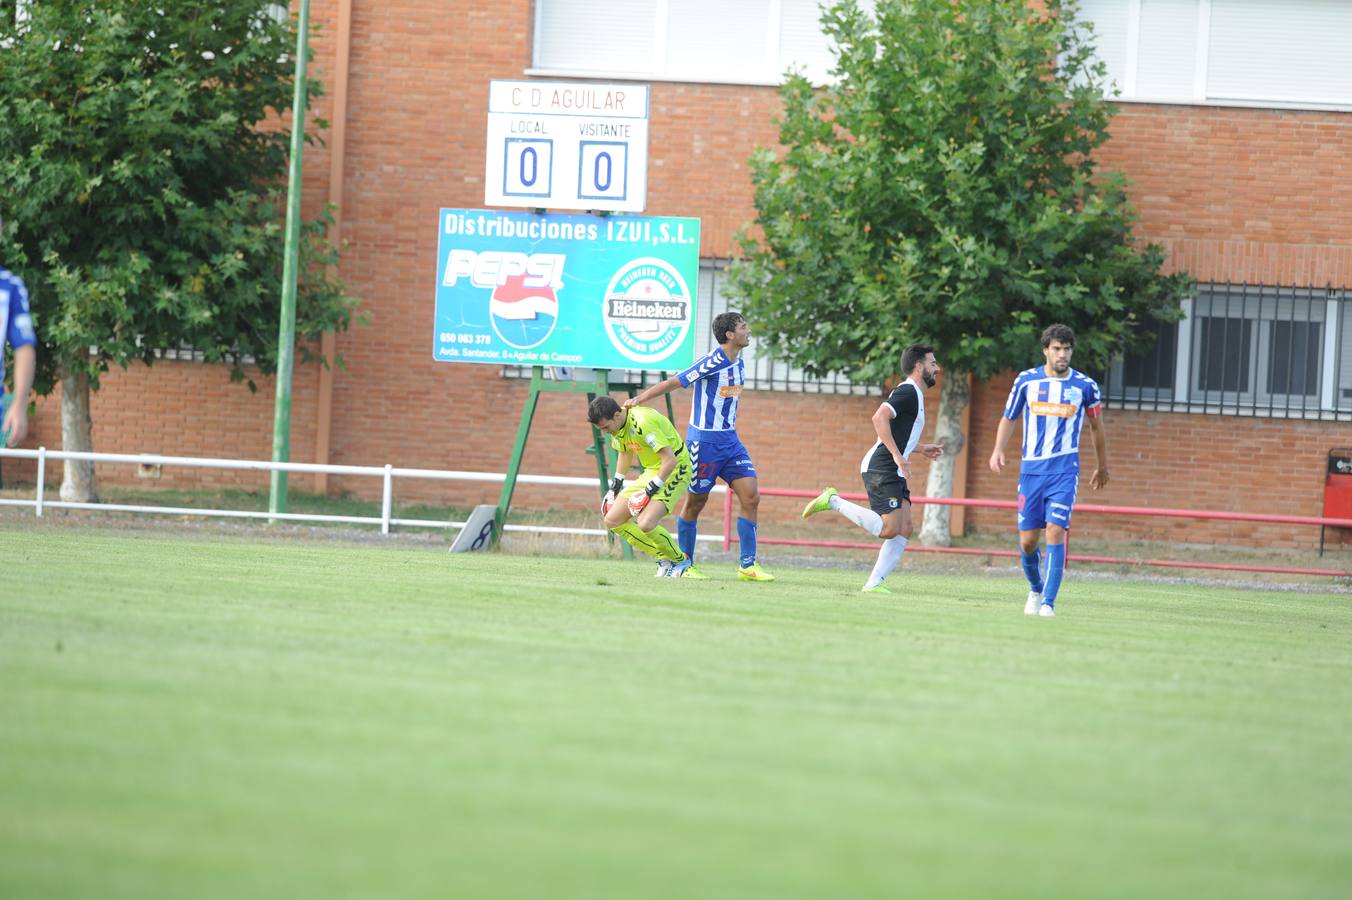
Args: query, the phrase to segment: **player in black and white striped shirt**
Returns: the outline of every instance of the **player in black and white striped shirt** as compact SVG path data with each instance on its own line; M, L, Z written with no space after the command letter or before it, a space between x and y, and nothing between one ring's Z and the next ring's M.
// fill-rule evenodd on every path
M834 488L828 487L803 509L803 519L830 508L883 541L877 561L862 591L871 593L892 593L883 582L899 563L912 531L910 492L907 485L910 474L908 458L911 452L917 449L928 458L935 459L943 454L942 444L920 444L925 421L923 394L925 388L932 387L941 368L930 345L916 344L904 350L901 369L909 376L895 388L871 417L877 439L861 461L861 474L869 500L868 509L842 499Z

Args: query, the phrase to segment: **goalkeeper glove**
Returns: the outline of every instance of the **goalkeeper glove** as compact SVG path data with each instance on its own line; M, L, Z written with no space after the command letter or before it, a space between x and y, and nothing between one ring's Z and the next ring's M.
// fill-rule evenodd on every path
M663 487L662 479L652 479L642 492L637 492L630 496L628 503L628 508L632 516L638 516L648 504L653 496Z
M617 476L612 478L609 484L609 488L602 501L601 510L604 517L607 514L613 505L619 493L623 488L624 482L623 478Z

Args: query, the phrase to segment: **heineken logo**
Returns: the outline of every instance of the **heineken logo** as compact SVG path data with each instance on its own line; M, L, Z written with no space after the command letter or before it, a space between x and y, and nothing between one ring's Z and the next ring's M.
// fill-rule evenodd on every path
M693 301L688 285L677 270L666 261L654 258L643 258L628 262L615 273L607 287L602 311L606 336L620 353L634 362L648 364L663 361L680 347L692 323Z

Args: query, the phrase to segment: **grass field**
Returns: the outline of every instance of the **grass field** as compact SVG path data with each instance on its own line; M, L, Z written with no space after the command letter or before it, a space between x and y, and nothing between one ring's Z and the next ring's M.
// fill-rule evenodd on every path
M782 567L774 585L736 583L727 564L710 566L711 582L654 581L648 564L501 555L451 555L428 546L0 527L7 581L0 607L0 898L514 897L584 898L1005 897L1344 897L1352 895L1352 595L1068 580L1056 620L1022 616L1023 586L1016 578L899 574L894 597L860 597L858 571Z

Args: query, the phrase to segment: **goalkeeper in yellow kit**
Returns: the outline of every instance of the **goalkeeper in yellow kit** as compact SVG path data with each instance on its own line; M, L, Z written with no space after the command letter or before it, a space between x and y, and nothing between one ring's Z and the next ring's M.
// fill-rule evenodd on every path
M588 408L588 421L610 437L611 445L617 452L615 475L602 502L602 512L606 526L637 549L659 560L658 576L704 578L678 546L670 533L659 524L687 489L692 474L689 456L683 441L670 421L655 410L645 407L623 408L610 396L593 399ZM626 488L623 477L636 459L643 470L639 478Z

